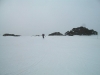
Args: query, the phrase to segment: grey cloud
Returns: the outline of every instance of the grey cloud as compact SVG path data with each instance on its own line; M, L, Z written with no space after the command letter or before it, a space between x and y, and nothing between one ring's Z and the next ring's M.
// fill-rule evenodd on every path
M99 32L100 32L99 27L100 29L100 12L99 7L100 9L100 5L97 1L93 0L76 0L78 1L72 0L47 0L41 0L43 1L37 0L8 0L10 1L6 0L2 2L0 8L0 34L7 33L12 33L26 35L40 34L44 33L48 34L54 32L54 31L58 31L63 33L67 31L67 30L71 30L73 27L77 27L83 25L84 23L86 27L97 30Z

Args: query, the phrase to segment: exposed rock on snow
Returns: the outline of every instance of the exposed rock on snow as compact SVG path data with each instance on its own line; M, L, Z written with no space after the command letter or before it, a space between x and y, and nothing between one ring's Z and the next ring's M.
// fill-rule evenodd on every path
M5 33L7 34L3 34L3 36L21 36L19 35L11 34Z
M66 32L65 35L70 35L68 36L77 35L98 35L98 32L93 30L94 29L89 30L88 28L84 27L80 26L82 27L73 28L72 30Z
M51 36L57 36L55 35L59 36L62 36L63 34L59 32L55 32L48 35Z

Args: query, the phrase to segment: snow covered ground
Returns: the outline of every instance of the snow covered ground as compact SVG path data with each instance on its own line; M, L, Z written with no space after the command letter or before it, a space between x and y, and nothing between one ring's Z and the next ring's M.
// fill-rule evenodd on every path
M100 38L97 39L97 36L46 36L45 40L44 38L43 40L42 37L27 36L15 37L6 37L0 36L0 75L100 75Z

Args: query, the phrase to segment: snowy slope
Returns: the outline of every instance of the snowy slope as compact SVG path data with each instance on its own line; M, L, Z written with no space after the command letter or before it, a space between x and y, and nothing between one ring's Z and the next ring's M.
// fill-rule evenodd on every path
M42 37L20 36L22 37L6 37L0 36L0 75L100 75L100 38L97 39L97 36L46 36L45 40L44 38L43 40Z

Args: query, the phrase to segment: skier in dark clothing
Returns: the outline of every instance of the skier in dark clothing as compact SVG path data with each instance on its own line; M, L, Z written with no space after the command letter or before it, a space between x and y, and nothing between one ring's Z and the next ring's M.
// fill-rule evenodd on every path
M43 40L45 35L46 34L42 34Z

